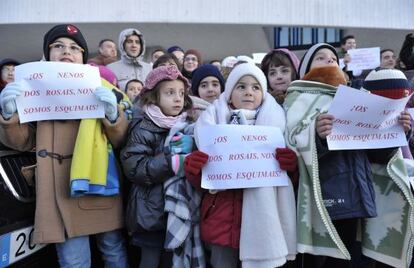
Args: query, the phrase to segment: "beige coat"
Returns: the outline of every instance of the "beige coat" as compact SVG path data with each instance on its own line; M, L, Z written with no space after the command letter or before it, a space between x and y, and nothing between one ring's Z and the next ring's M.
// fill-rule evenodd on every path
M123 227L123 217L121 196L109 197L99 197L95 196L87 197L71 198L69 188L71 159L65 159L60 162L56 159L49 157L40 157L37 153L36 188L36 203L34 243L55 243L64 242L66 238L99 233L113 230ZM19 124L19 119L16 113L11 119L6 121L0 115L0 142L11 148L21 151L28 151L35 147L37 152L43 149L63 155L71 155L73 152L80 121L76 120L58 121L45 121L37 122L37 127L33 128L27 124ZM115 148L125 139L128 123L123 112L119 112L120 116L113 125L107 119L102 120L107 136Z

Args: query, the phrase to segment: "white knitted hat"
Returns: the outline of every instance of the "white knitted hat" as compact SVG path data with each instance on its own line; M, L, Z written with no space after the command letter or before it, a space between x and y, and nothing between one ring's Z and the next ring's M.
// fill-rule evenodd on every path
M224 93L227 103L230 99L231 94L236 84L243 76L250 75L254 77L259 83L261 86L263 93L263 98L264 100L267 92L267 82L266 77L260 68L259 68L255 65L251 63L244 63L237 65L230 73L225 84L225 89Z

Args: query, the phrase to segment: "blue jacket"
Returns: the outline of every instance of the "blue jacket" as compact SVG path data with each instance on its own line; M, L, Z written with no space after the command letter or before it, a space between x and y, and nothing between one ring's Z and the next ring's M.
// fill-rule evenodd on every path
M351 150L329 151L326 145L326 141L322 141L320 138L316 137L316 143L318 155L319 167L319 175L323 200L326 208L332 220L348 219L353 218L368 218L377 216L375 200L375 193L373 188L372 179L371 163L386 164L392 156L395 148L376 150Z

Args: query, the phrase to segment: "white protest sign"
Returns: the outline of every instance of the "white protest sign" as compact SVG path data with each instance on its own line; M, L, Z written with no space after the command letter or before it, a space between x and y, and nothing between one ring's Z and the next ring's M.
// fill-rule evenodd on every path
M329 109L328 113L335 117L331 134L327 138L329 150L364 149L398 147L407 145L407 140L402 126L398 121L398 117L403 110L410 97L410 96L400 99L391 99L376 95L364 91L340 85L339 86Z
M16 100L20 122L22 123L34 121L51 120L60 120L90 118L104 118L104 112L103 103L98 101L93 93L96 88L101 85L101 80L98 68L89 65L55 62L33 62L17 66L15 72L16 81L21 82L24 91Z
M414 118L414 108L409 108L408 107L407 112L409 112L410 115L413 120Z
M378 47L374 47L372 48L368 48L352 49L347 51L351 59L349 63L348 64L348 70L359 70L374 69L380 65L380 48Z
M205 189L226 189L245 188L275 186L288 186L288 178L286 172L280 169L279 165L275 157L275 148L285 148L284 140L281 130L276 127L260 126L238 125L215 125L211 126L201 127L198 132L199 149L209 155L209 159L202 171L202 180L201 187Z

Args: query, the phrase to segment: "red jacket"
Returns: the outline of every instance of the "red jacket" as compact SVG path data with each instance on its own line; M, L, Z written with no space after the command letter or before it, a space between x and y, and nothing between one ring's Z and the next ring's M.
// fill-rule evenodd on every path
M241 221L243 189L237 189L235 190L229 190L221 191L215 194L211 194L207 191L204 191L201 207L200 219L201 239L205 242L212 244L235 248L239 248ZM185 173L186 177L191 184L196 188L201 190L201 175L196 176L191 174Z

